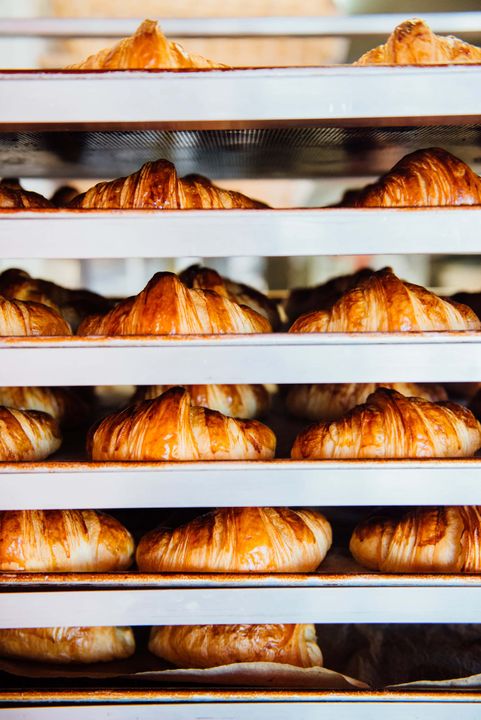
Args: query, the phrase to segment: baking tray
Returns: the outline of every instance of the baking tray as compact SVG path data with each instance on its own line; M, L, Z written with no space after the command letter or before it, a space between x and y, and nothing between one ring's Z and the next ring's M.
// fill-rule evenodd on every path
M93 337L24 337L0 339L2 358L0 370L0 386L117 385L148 384L221 383L268 383L415 382L465 382L481 380L481 331L446 331L442 332L368 333L347 334L327 333L279 333L235 335ZM352 362L353 352L357 362Z
M272 127L315 124L388 126L396 125L457 124L477 122L481 113L481 94L472 91L481 82L481 65L455 65L451 66L347 66L188 71L8 71L0 72L0 89L1 125L3 130L104 129L193 129L255 127Z
M223 257L227 251L229 256L298 256L392 254L480 254L481 207L459 208L411 209L357 209L213 210L118 210L114 211L74 210L0 211L0 257L17 259L33 258L108 258L143 257Z

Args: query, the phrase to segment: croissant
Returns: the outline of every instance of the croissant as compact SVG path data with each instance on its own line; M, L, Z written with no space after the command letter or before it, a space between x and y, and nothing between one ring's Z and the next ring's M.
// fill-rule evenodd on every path
M278 329L281 323L279 311L275 302L262 293L247 285L235 282L221 276L214 270L197 265L193 265L180 273L179 278L188 288L197 289L212 290L239 304L248 306L267 319L270 323L273 329Z
M466 306L441 298L424 288L401 280L388 268L384 268L358 283L329 308L304 315L297 319L288 332L389 332L412 331L477 330L481 328L481 322L472 310Z
M61 444L61 435L57 422L48 414L36 411L24 411L0 406L0 462L22 462L43 460L57 450Z
M112 307L112 303L96 293L85 290L71 290L58 285L52 282L41 279L33 278L26 272L12 267L0 274L0 294L11 300L32 301L48 306L60 313L69 324L76 328L82 319L89 314L100 312L106 312Z
M322 653L317 643L316 632L313 624L278 625L266 624L264 625L205 625L152 627L148 649L154 654L181 668L205 668L244 662L269 662L280 663L303 667L322 666Z
M373 518L360 524L354 531L350 543L351 553L360 564L371 569L386 572L460 573L481 573L481 507L459 507L413 509L409 511L399 520L387 517Z
M156 399L144 401L107 417L90 430L86 447L92 460L99 461L180 461L203 460L266 460L274 457L276 441L274 433L266 426L255 420L238 420L226 417L220 413L200 407L192 406L189 393L183 388L172 388Z
M266 319L246 306L242 306L214 292L205 290L190 290L172 273L160 272L155 274L144 289L136 296L121 302L113 309L105 315L88 317L81 324L78 330L78 335L157 335L190 334L262 333L271 331L271 326Z
M481 292L459 292L451 296L449 299L458 303L466 305L472 309L479 318L481 318Z
M64 320L57 310L37 302L26 302L15 300L9 300L0 294L0 336L56 336L73 335L69 324Z
M65 427L75 427L86 421L88 414L88 408L86 403L82 398L69 388L51 387L0 387L0 405L23 410L37 410L49 414Z
M0 208L5 209L26 209L49 208L53 207L52 203L41 195L35 192L24 190L17 181L2 180L0 183Z
M135 640L131 627L99 627L60 627L48 628L4 629L0 630L0 655L10 657L34 661L59 664L108 662L127 658L135 653Z
M442 37L435 34L424 21L418 18L414 18L404 22L397 26L389 37L386 43L375 48L362 55L354 64L359 65L384 64L405 65L449 64L454 63L481 63L481 49L465 42L453 36Z
M133 35L122 40L114 46L100 51L78 64L68 66L66 69L97 70L152 69L197 69L224 68L228 66L213 62L201 56L187 53L181 45L175 42L168 41L161 31L156 21L144 20Z
M53 572L106 572L126 569L132 564L134 548L132 536L116 519L106 514L90 511L48 510L50 511L8 511L0 512L0 571Z
M286 399L286 405L290 413L295 416L313 421L327 421L337 419L357 405L364 403L371 394L381 387L392 389L407 397L417 397L431 401L440 401L448 399L447 393L441 385L408 383L347 383L343 384L306 384L294 385L289 389Z
M419 398L408 398L393 390L381 388L369 396L365 404L358 405L336 421L312 425L300 433L295 440L291 455L293 459L331 459L412 458L431 457L438 458L471 457L481 446L481 426L469 410L457 404L448 402L433 403Z
M481 203L481 178L469 168L467 164L450 153L440 148L429 148L416 151L405 156L388 172L377 181L360 190L350 205L354 207L410 207L478 205Z
M358 271L353 273L335 277L327 282L314 287L300 288L295 288L290 291L285 308L287 316L291 322L303 315L310 312L318 310L323 310L328 308L341 298L343 294L357 285L363 280L368 278L375 272L368 268L363 268Z
M227 385L187 385L183 386L190 394L193 405L199 406L215 410L226 416L244 419L251 419L265 415L270 406L270 395L264 385ZM138 388L133 399L133 403L148 399L153 399L161 395L172 386L168 385L156 385ZM1 389L0 391L0 403L1 401Z
M265 204L251 199L239 192L226 190L216 186L203 176L191 175L179 178L174 165L165 159L145 163L138 171L128 176L97 184L84 193L77 196L70 202L69 207L88 209L117 209L121 208L152 209L201 209L266 208Z
M220 508L201 516L173 530L163 527L151 531L140 540L136 557L138 568L145 572L229 572L233 573L254 572L312 572L318 567L325 557L332 543L332 533L330 525L324 516L317 512L309 510L293 510L286 508L248 508Z

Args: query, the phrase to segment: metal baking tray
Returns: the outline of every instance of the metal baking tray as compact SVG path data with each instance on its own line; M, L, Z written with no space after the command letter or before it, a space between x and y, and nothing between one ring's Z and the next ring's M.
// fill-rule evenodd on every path
M238 210L152 210L84 211L74 210L0 211L0 258L111 258L130 257L134 251L138 257L183 257L256 256L303 256L377 254L453 254L480 254L481 207L459 208L424 209L340 209Z
M112 385L205 383L316 383L367 382L465 382L481 380L481 331L446 332L365 333L349 334L325 333L277 333L245 335L153 336L67 338L23 337L0 339L2 362L0 368L0 386ZM351 362L355 353L356 363Z
M481 505L481 459L456 459L452 460L304 461L277 460L266 462L252 462L106 463L54 462L1 464L0 510L26 509L147 508L189 508L248 506L316 506L325 507L433 505Z
M481 95L473 91L481 81L481 65L455 65L451 66L391 67L346 66L190 71L5 71L0 73L1 126L3 130L90 129L194 129L248 127L272 127L315 124L354 125L397 125L456 124L476 122L481 114Z
M475 168L479 168L481 156L480 149L481 127L479 123L467 125L442 125L378 127L286 127L212 130L135 130L109 131L0 132L0 172L1 176L86 178L117 177L134 172L144 162L158 158L165 158L175 163L180 174L199 173L216 179L239 177L357 177L376 176L386 171L405 154L417 149L433 146L440 146L458 156Z

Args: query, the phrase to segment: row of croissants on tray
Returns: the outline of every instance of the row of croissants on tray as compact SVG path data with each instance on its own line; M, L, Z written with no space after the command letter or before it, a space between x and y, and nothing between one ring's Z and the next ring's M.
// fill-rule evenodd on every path
M82 193L69 186L60 187L50 200L37 193L24 189L16 178L5 178L0 183L0 208L5 209L55 210L60 208L82 210L137 209L167 210L196 209L268 209L268 205L238 192L220 188L203 176L196 174L179 177L175 167L170 161L160 159L155 161L147 162L136 172L125 177L99 183ZM459 206L481 204L481 178L463 161L442 148L433 147L417 150L405 156L378 180L360 189L349 189L336 207L369 208Z

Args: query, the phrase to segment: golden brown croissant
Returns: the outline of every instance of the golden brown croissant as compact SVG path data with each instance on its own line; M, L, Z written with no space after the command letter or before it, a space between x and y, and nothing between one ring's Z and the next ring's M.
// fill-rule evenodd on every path
M261 333L271 332L271 326L266 319L246 306L242 306L214 292L206 290L189 290L174 273L160 272L155 274L144 289L136 296L123 301L105 315L88 317L80 324L78 335L152 335L197 334Z
M161 31L156 21L144 20L133 35L123 39L113 47L105 49L89 57L81 63L69 66L65 69L98 70L151 69L197 69L224 68L228 66L213 62L201 56L187 53L181 45L175 42L168 41Z
M450 153L440 148L429 148L416 151L405 156L388 172L377 181L360 190L352 203L352 207L425 207L475 205L481 204L481 178L469 168L467 164Z
M288 332L390 332L413 331L477 330L481 328L481 322L472 310L466 306L441 298L424 288L401 280L388 268L384 268L359 283L347 292L328 309L312 312L298 318Z
M0 183L0 208L11 209L26 209L49 208L53 207L52 203L41 195L35 192L24 190L18 182L12 182L8 180L2 180Z
M81 289L77 290L68 289L46 280L33 278L26 272L16 268L12 268L0 273L0 295L12 300L30 301L40 303L48 306L59 312L70 325L75 329L83 318L92 313L106 312L112 307L112 303L96 293Z
M44 459L56 451L61 445L61 434L57 422L48 414L36 411L24 411L0 406L0 462L17 462L38 461Z
M36 410L47 413L53 417L62 425L69 427L75 427L87 421L88 409L86 402L77 394L69 388L51 387L0 387L0 405L23 410Z
M89 432L87 450L93 461L180 461L203 460L265 460L274 457L276 441L274 433L266 426L255 420L238 420L226 417L220 413L200 407L192 406L189 393L183 388L172 388L157 399L144 401L105 418Z
M37 302L25 302L17 300L10 300L0 295L0 336L56 336L73 335L69 324L62 317L57 310Z
M286 508L248 508L220 508L199 517L173 530L161 527L148 533L140 540L136 556L138 568L146 572L287 572L313 572L325 558L332 542L331 526L324 516L317 512L309 510L293 510Z
M0 629L0 656L57 664L107 662L127 658L135 653L135 640L131 627L103 627L70 627L11 629Z
M179 179L174 165L165 159L145 163L138 171L128 176L119 178L112 181L99 183L71 201L69 207L88 209L165 209L201 209L266 208L265 204L251 199L239 192L226 190L214 185L207 178L197 175L189 175Z
M307 287L295 288L290 291L285 308L288 318L292 322L302 315L313 311L326 309L333 305L346 292L357 285L363 280L368 278L375 272L369 268L362 268L356 272L340 276L335 277L327 282L314 287Z
M364 403L371 394L381 387L395 390L405 396L410 397L417 397L432 401L448 400L447 394L442 385L407 383L345 383L343 384L306 384L294 385L289 389L286 399L286 405L290 413L295 416L313 421L325 421L337 419L357 405Z
M303 667L322 666L322 654L318 645L314 625L310 624L282 625L214 625L170 626L152 627L148 649L153 653L181 668L205 668L244 662L269 662L280 663Z
M327 459L410 458L432 457L437 458L471 457L481 446L481 426L468 409L450 402L433 403L417 398L408 398L395 391L382 388L371 395L366 403L353 408L337 421L313 425L301 432L296 439L291 453L292 459Z
M8 511L0 512L0 571L55 572L104 572L127 569L133 562L134 544L131 534L116 519L108 515L89 510L80 511L56 510L47 511Z
M424 21L418 18L414 18L404 22L397 26L389 37L386 43L375 48L362 55L354 64L359 65L385 64L404 65L448 64L457 63L481 63L481 48L468 44L453 36L437 36Z
M278 308L275 302L262 293L247 285L233 281L220 275L214 270L197 265L193 265L180 273L179 278L188 288L197 289L212 290L239 304L248 306L267 319L274 330L280 327L281 321Z
M386 572L460 573L481 573L481 507L460 506L456 507L413 509L409 511L399 520L387 517L372 518L362 523L354 530L350 543L350 550L356 560L365 567Z
M265 415L270 406L270 395L264 385L228 385L218 384L216 385L183 385L191 396L192 404L220 412L225 416L243 419L251 419ZM158 397L173 386L169 385L156 385L152 386L138 387L132 401L137 402ZM0 403L1 401L1 389L0 391Z

